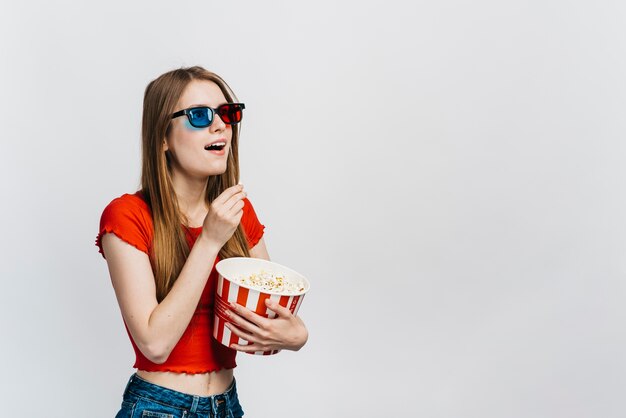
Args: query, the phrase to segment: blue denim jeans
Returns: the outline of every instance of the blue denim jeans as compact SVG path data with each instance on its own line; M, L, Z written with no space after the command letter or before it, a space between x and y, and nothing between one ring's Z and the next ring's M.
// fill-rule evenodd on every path
M205 397L187 394L169 389L149 382L134 374L130 378L123 395L123 399L120 411L116 414L116 418L139 418L144 417L167 418L239 418L244 414L238 399L235 380L224 393Z

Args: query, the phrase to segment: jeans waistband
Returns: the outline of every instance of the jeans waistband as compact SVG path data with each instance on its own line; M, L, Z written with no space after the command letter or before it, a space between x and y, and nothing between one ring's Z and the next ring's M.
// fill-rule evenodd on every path
M224 393L213 395L206 397L179 392L162 386L151 383L141 378L135 373L130 378L125 390L125 393L129 392L137 396L142 397L160 403L191 412L215 412L224 403L229 406L231 397L236 394L236 383L234 377L232 383Z

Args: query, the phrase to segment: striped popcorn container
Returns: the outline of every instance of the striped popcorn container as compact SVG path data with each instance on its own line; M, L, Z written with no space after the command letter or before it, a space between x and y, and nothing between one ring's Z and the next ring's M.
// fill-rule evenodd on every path
M247 345L248 341L233 334L225 325L228 320L224 313L228 308L229 302L234 302L246 307L259 315L269 318L273 318L277 315L266 307L265 300L270 299L277 301L281 306L286 307L295 315L300 307L304 297L310 286L308 280L300 274L284 266L267 260L245 257L235 257L222 260L215 265L218 275L217 289L215 299L213 337L223 345L228 346L232 344ZM253 280L245 280L251 277L259 277L260 273L264 277L279 278L291 286L262 286ZM279 350L253 352L258 355L270 355L279 352ZM276 283L272 279L269 283Z

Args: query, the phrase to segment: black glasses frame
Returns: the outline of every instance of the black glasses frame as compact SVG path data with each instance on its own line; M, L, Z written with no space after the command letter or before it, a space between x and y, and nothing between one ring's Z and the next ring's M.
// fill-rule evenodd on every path
M239 106L241 110L245 109L245 103L226 103L221 105L216 108L212 108L208 106L197 106L181 110L176 112L172 114L171 119L181 116L186 115L190 124L194 127L199 128L203 128L211 126L211 125L215 119L215 115L218 115L223 122L229 125L234 125L240 122L241 118L239 121L230 123L224 121L220 113L220 109L223 109L224 107ZM190 112L197 109L207 109L211 110L212 114L211 121L208 125L198 125L194 124L190 115Z

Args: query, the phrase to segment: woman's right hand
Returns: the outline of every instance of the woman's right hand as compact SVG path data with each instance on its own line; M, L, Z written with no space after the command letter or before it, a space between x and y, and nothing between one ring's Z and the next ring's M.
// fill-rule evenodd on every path
M247 195L243 190L243 185L236 185L228 188L217 197L211 204L203 223L203 227L200 238L207 240L216 245L221 249L226 242L230 239L237 228L243 214L243 200Z

